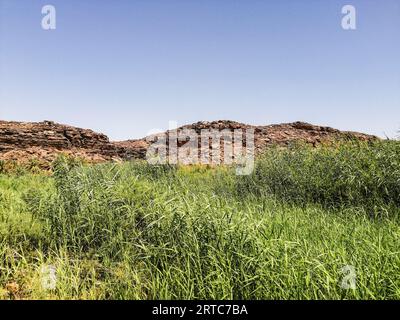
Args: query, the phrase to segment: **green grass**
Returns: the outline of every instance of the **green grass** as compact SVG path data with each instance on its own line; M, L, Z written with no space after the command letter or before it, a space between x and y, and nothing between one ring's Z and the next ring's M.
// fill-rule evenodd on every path
M295 203L299 205L310 203L318 203L327 208L338 207L361 206L367 209L372 213L382 214L382 209L390 207L396 208L400 207L400 144L396 141L386 141L373 143L351 143L339 144L335 147L323 147L313 151L306 147L296 146L284 150L274 149L269 150L257 164L254 174L241 181L239 187L240 192L261 195L274 194L283 201Z
M90 166L61 158L56 161L52 175L26 172L0 175L0 299L53 299L400 299L400 229L399 225L400 145L396 142L386 141L374 144L347 144L314 150L299 146L288 150L271 149L257 164L252 176L236 176L234 168L151 166L141 162ZM56 268L57 281L55 290L44 289L41 283L41 267L51 265ZM340 269L347 265L354 266L356 274L356 289L343 289L340 284L345 276Z

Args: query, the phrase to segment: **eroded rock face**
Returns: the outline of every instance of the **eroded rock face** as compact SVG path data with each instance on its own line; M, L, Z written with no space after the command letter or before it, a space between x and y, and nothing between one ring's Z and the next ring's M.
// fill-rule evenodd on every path
M252 153L257 156L269 147L275 145L286 147L294 143L302 142L316 147L321 144L329 144L334 142L352 140L369 141L378 140L377 137L360 133L342 131L328 127L318 126L303 122L299 122L262 126L255 126L228 120L222 120L210 122L204 121L183 126L175 130L168 131L164 133L147 137L140 142L147 141L147 148L150 142L154 142L161 138L167 141L166 153L169 160L177 158L179 163L234 163L236 156L233 150L240 147L243 157ZM217 137L216 141L209 137L208 146L202 146L202 142L208 140L207 135L202 136L203 132L216 133L213 137ZM247 141L247 135L248 131L254 133L254 149ZM233 145L234 137L238 130L241 143ZM171 136L173 140L177 140L177 148L169 146L168 142ZM196 148L197 152L190 153L190 148ZM197 139L193 140L193 133L197 135ZM219 148L220 151L214 154L214 150ZM125 144L129 147L129 140ZM135 144L139 143L135 140Z
M328 143L338 141L354 140L367 141L379 140L377 137L356 132L342 131L330 127L318 126L303 122L295 122L293 123L281 124L255 127L256 135L255 139L258 151L262 151L266 147L270 145L275 144L283 146L295 142L301 141L312 145L315 147L322 143Z
M123 147L109 141L107 136L88 129L83 129L55 123L51 121L47 121L36 123L27 123L0 121L0 160L14 160L20 162L25 162L33 159L37 159L43 164L50 163L56 158L58 154L62 153L83 158L91 162L100 162L144 157L144 154L138 154L138 150Z
M82 148L88 149L109 144L108 136L96 133L91 130L82 129L58 124L50 121L46 121L37 123L25 123L0 121L0 150L19 148L26 148L34 146L43 146L57 149Z
M147 137L142 139L117 142L110 142L106 135L89 130L55 123L51 121L45 121L37 123L29 123L0 121L0 160L14 160L20 162L25 162L36 158L41 164L49 164L56 158L58 154L63 153L83 158L91 162L118 161L136 158L144 159L148 148L152 141L157 141L157 136ZM355 132L344 132L328 127L317 126L302 122L262 126L254 126L232 121L222 121L199 122L178 128L174 134L178 133L178 147L184 147L187 142L184 136L184 132L190 130L200 135L203 130L229 131L242 130L242 131L253 130L254 134L255 153L256 155L272 145L286 146L291 143L301 141L316 146L322 143L352 139L367 141L377 140L377 137ZM166 131L165 137L169 137L173 133Z

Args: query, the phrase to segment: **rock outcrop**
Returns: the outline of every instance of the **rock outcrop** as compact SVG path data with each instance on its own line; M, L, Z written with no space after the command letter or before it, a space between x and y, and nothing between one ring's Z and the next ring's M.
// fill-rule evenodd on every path
M161 135L156 135L142 139L117 142L111 142L106 135L89 130L55 123L51 121L45 121L37 123L29 123L0 121L0 160L12 160L20 162L24 162L35 159L41 164L45 166L50 163L61 153L83 158L91 162L117 161L137 158L144 159L148 148L152 142L156 141ZM367 141L377 140L377 137L355 132L346 132L323 126L317 126L302 122L262 126L254 126L232 121L217 121L209 122L203 121L181 127L174 131L179 136L178 147L184 147L186 140L184 134L188 131L194 132L200 135L203 130L224 130L229 132L240 129L244 132L252 130L254 134L255 155L272 145L286 146L294 142L301 141L316 147L322 143L327 143L352 139ZM173 132L167 131L164 136L169 137Z
M133 158L143 158L145 153L140 154L138 149L127 148L111 142L106 135L98 133L88 129L83 129L55 123L51 121L47 121L36 123L27 123L0 121L0 160L14 160L20 162L26 162L32 159L36 159L43 165L49 164L56 158L58 154L62 153L82 158L92 162L100 162Z

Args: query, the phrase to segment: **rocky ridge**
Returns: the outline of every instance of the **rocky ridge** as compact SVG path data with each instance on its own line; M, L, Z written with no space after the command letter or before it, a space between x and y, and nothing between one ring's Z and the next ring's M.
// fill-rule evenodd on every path
M134 159L144 159L148 148L152 142L157 140L158 135L147 137L142 139L113 142L105 135L88 129L83 129L47 121L32 123L0 121L0 160L10 160L20 162L26 162L34 159L44 166L49 164L61 153L83 158L90 162L118 161ZM203 121L184 126L177 129L178 136L189 129L198 134L203 130L209 129L233 131L240 128L245 132L250 129L254 130L255 151L256 155L272 145L286 146L294 142L301 141L315 147L323 143L353 139L364 141L378 140L377 137L361 133L342 131L328 127L312 125L304 122L299 122L261 126L255 126L227 120L222 120L210 122ZM184 145L186 141L184 136L179 138L178 146ZM166 131L165 136L169 136L172 132Z

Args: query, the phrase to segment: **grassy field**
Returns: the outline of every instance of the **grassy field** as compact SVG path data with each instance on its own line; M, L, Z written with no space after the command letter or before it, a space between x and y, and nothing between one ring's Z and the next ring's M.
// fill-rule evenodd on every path
M272 149L257 161L253 175L236 177L234 168L151 166L141 162L118 164L84 165L70 159L58 158L51 173L20 169L6 170L4 162L0 166L0 233L0 298L5 299L400 299L400 143L393 141L385 141L369 145L350 143L331 148L326 147L315 150L299 146L284 150ZM55 270L55 288L46 287L46 272L51 268Z

